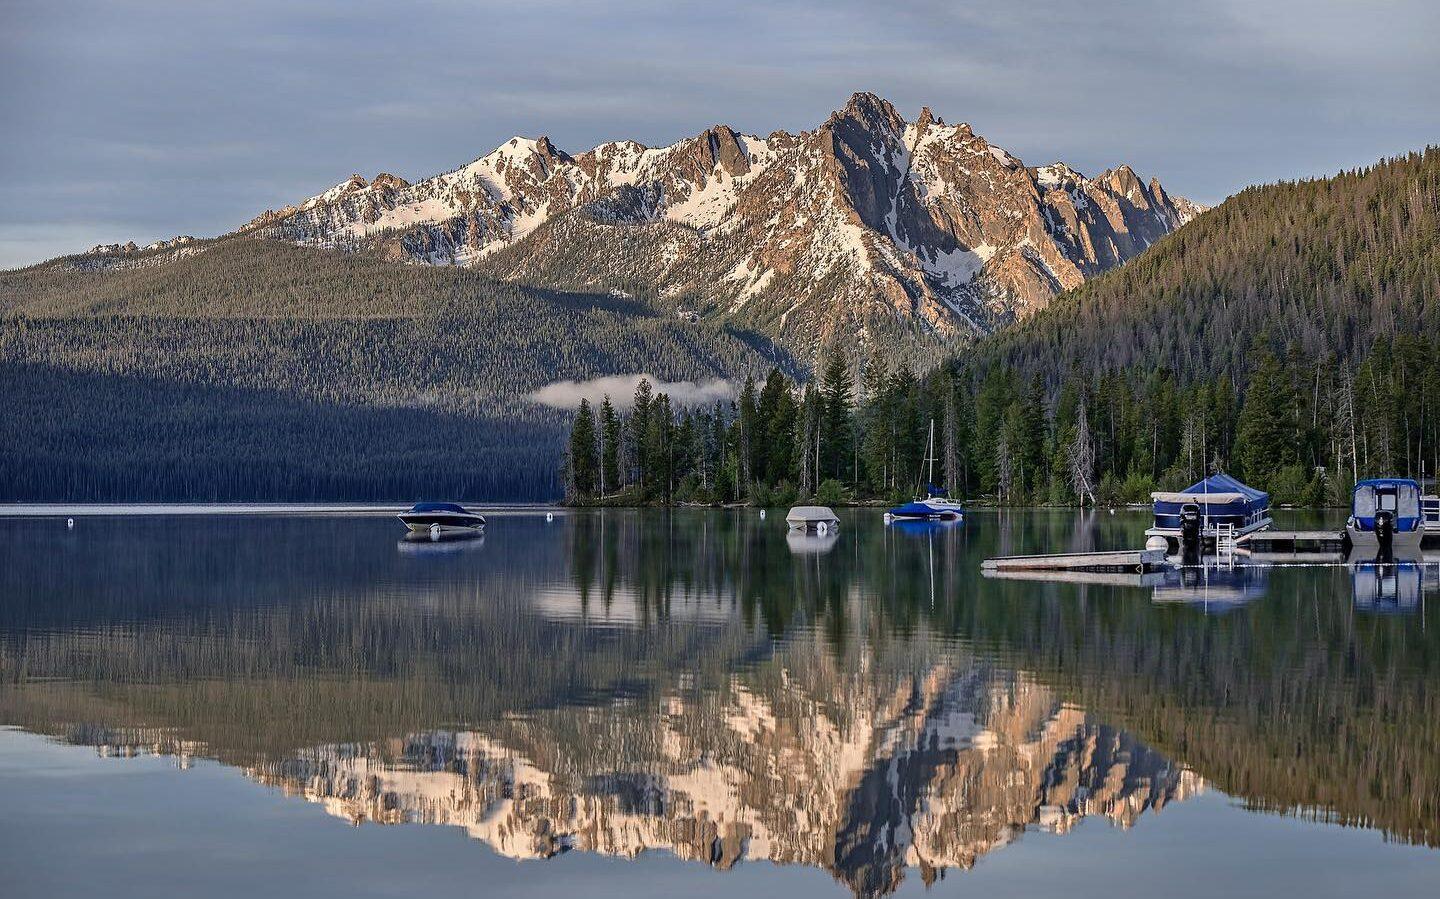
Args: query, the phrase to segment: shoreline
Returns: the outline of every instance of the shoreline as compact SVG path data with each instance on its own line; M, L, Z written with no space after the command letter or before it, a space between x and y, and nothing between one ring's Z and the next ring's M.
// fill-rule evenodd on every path
M406 511L413 504L408 502L383 503L270 503L239 502L235 503L21 503L0 505L0 519L13 518L198 516L236 515L241 516L327 516L344 517L387 516ZM466 504L488 515L529 514L564 512L567 508L557 505L538 503L497 504Z
M110 503L58 503L0 503L0 519L25 519L85 517L234 516L313 516L358 517L395 515L410 508L410 502L378 503L270 503L251 502L217 503L156 502ZM484 514L501 516L600 510L699 510L722 511L783 510L785 506L685 504L643 504L635 505L542 503L477 503L464 504ZM1150 510L1149 504L1129 504L1098 507L976 504L967 507L965 511L1146 512ZM837 509L883 509L889 504L881 502L860 502L837 505ZM1281 508L1287 512L1325 512L1340 508L1326 506L1300 507Z

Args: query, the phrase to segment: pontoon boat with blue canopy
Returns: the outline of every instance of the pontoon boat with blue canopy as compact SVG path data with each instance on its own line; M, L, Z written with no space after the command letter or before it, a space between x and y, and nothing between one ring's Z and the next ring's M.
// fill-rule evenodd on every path
M1179 492L1152 492L1154 525L1146 531L1147 537L1161 536L1176 550L1189 535L1199 539L1212 539L1223 532L1235 537L1270 527L1270 494L1243 483L1225 473L1215 473Z

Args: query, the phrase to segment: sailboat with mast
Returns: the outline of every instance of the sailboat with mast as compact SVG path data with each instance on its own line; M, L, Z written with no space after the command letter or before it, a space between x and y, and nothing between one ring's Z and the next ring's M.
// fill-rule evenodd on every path
M925 493L913 501L891 509L887 514L887 519L906 520L958 520L963 518L963 508L960 502L950 499L945 488L936 486L934 482L935 444L934 419L930 423L925 462L927 476Z

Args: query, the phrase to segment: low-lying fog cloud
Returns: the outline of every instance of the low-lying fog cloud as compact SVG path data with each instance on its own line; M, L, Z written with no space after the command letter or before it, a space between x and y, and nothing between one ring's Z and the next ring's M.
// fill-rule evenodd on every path
M734 386L727 380L715 378L698 381L667 382L644 373L603 376L583 381L563 380L546 385L531 393L528 398L535 402L558 409L576 409L583 399L588 399L592 405L598 405L607 394L616 408L626 410L632 405L634 392L642 378L650 381L655 394L666 393L675 406L697 406L730 399L735 395Z

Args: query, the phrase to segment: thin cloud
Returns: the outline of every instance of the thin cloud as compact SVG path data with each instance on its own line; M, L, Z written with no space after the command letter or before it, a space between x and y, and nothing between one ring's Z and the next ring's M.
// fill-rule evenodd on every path
M577 409L583 398L595 406L608 395L613 405L622 410L630 409L635 391L642 379L650 381L655 394L666 393L674 405L686 407L700 406L731 399L736 395L732 382L718 378L699 381L666 382L648 374L638 373L603 376L583 381L563 380L550 383L528 395L528 399L539 404L558 409Z

